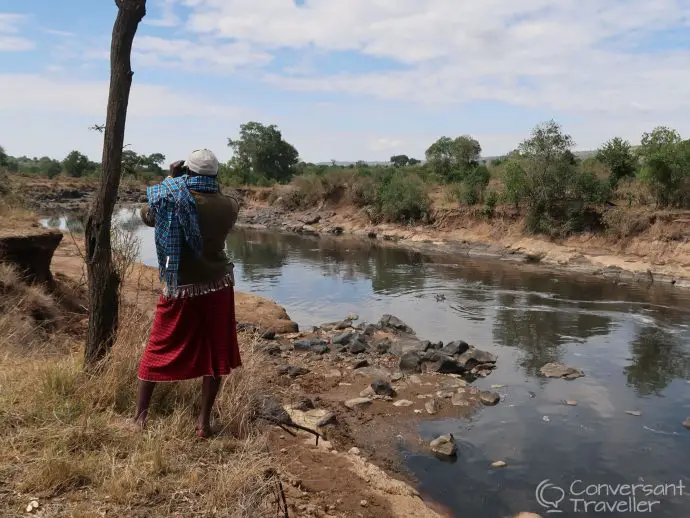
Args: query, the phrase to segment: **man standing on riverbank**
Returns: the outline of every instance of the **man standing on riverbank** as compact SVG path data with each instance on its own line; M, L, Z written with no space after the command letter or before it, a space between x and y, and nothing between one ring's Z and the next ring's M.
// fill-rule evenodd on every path
M135 422L140 428L145 425L152 395L157 382L170 382L202 377L202 405L196 430L197 436L205 438L211 435L210 415L223 377L241 365L236 329L233 268L225 253L225 239L237 220L239 205L235 199L222 195L217 181L218 161L209 149L193 151L188 160L171 164L171 175L159 184L147 188L148 205L142 209L142 221L154 228L160 277L164 288L156 308L151 334L138 370L139 384Z

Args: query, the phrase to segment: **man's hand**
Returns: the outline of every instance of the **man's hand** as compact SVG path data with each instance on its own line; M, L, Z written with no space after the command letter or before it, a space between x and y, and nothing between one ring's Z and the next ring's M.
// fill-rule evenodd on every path
M169 167L170 173L170 174L173 178L178 177L184 174L183 166L185 161L183 160L178 160L178 161L171 163Z

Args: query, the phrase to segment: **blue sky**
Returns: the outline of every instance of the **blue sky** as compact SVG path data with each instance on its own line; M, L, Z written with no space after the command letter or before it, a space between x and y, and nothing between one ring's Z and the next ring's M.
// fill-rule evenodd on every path
M134 79L125 141L140 153L164 152L170 160L185 156L192 148L210 147L224 160L232 156L225 142L249 119L276 124L305 160L387 160L392 154L405 153L419 158L437 137L471 134L481 142L485 156L509 152L538 123L554 117L574 136L578 149L592 149L614 135L638 142L642 133L660 124L672 126L687 138L690 129L690 0L562 0L558 2L543 0L347 0L147 0L148 12L138 31L133 50ZM63 156L77 148L94 159L101 157L101 136L87 130L89 125L104 120L109 72L108 54L110 34L117 11L114 1L0 0L0 143L11 154Z

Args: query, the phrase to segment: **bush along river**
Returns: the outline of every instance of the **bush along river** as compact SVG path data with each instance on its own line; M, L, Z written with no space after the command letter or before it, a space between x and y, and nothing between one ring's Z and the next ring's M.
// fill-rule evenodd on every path
M690 431L682 424L690 415L690 291L662 287L616 283L586 276L577 276L496 261L428 255L374 243L335 237L312 237L236 228L227 240L228 252L236 267L237 289L274 299L304 328L357 313L362 321L375 322L384 314L393 314L412 327L421 339L447 342L464 340L499 358L489 377L477 379L476 386L500 393L500 403L462 418L425 419L418 432L427 443L441 435L452 433L458 453L443 463L429 452L400 446L399 454L422 492L464 518L502 518L523 511L568 517L645 515L666 518L690 517ZM140 260L148 265L156 265L152 230L141 225L135 210L118 213L119 224L141 237ZM541 367L551 363L579 368L585 376L570 379L545 377ZM61 217L41 221L45 225L79 231L79 223Z

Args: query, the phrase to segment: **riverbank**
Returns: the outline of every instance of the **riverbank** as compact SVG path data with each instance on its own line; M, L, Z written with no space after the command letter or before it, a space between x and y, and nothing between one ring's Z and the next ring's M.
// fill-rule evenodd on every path
M237 189L245 201L237 224L251 227L297 233L348 235L385 245L390 244L423 252L493 258L511 262L536 264L542 267L588 274L623 282L653 283L689 288L690 282L690 211L658 211L641 207L605 207L599 216L601 231L594 233L577 234L565 239L551 239L526 233L523 214L511 207L498 206L488 218L484 207L458 207L457 203L449 202L440 188L431 192L433 223L413 225L372 223L364 209L358 209L346 200L324 202L310 210L303 211L285 207L283 201L294 186L250 187ZM46 215L73 214L78 216L86 211L97 186L93 179L54 179L12 176L12 185L30 204L32 209ZM121 187L118 202L123 205L136 205L145 202L144 184L128 179Z
M240 190L245 200L240 223L252 227L299 233L347 235L424 252L494 258L502 260L588 274L623 282L653 283L690 288L690 211L657 211L642 209L609 208L602 217L609 226L600 233L585 233L558 240L526 234L523 215L512 207L497 207L490 219L482 207L458 207L445 202L440 192L435 193L432 223L406 226L386 223L372 224L365 210L358 209L347 203L325 203L313 210L295 211L282 206L280 193L292 187L248 188Z
M262 512L275 513L275 480L268 476L273 466L280 475L292 517L440 517L449 513L432 509L394 467L394 455L388 435L371 430L404 430L414 439L413 419L402 423L402 411L391 416L392 403L372 399L365 412L342 403L381 377L391 374L376 368L389 363L397 371L395 357L366 354L358 355L359 369L353 369L351 354L333 355L300 349L295 343L324 335L325 329L301 334L282 307L261 297L237 293L236 305L244 367L230 378L218 400L220 433L206 446L194 439L192 410L196 404L196 387L188 382L160 389L151 421L143 436L122 426L133 409L136 361L144 345L158 291L156 269L133 263L122 287L125 304L119 336L104 372L93 378L82 374L79 367L87 321L82 246L69 235L37 228L28 211L7 219L2 235L4 249L24 241L45 250L61 236L50 263L50 287L28 286L6 264L2 264L2 384L0 412L4 417L1 478L6 482L0 496L4 516L22 516L28 513L44 516L122 514L130 516L188 516L190 512L212 512L217 516L263 516ZM253 397L272 402L258 414L275 420L286 416L317 430L324 437L316 446L313 436L301 432L294 436L258 419ZM399 383L400 394L412 399L422 389L403 389ZM204 483L206 472L219 479ZM370 371L365 368L367 355L371 362Z

